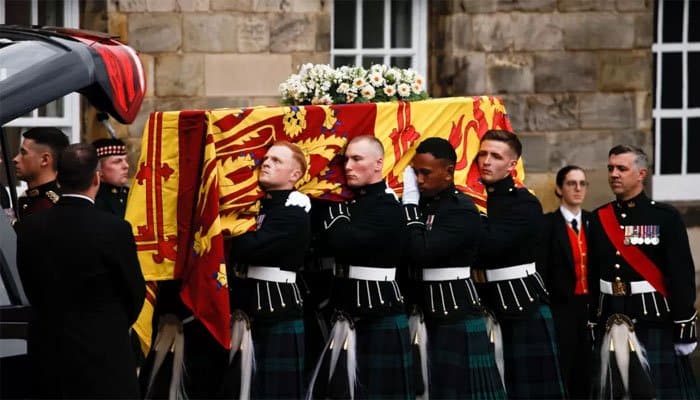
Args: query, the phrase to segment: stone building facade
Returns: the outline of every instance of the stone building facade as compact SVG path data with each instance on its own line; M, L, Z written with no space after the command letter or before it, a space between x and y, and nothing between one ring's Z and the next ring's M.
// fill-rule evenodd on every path
M556 169L572 162L590 171L591 188L587 204L589 208L610 198L605 169L608 148L617 143L637 144L653 155L651 107L652 80L653 4L648 0L428 0L427 77L432 97L491 94L503 97L514 128L523 140L527 181L548 210L557 207L552 187ZM107 31L139 50L147 71L148 91L139 119L119 131L136 150L146 117L151 111L277 104L277 86L303 62L329 63L330 59L332 0L83 0L81 27Z

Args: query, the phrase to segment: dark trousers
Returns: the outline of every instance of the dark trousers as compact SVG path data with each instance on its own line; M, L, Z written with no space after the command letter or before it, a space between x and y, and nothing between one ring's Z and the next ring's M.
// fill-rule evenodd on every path
M562 375L570 399L589 399L591 384L592 340L590 332L587 328L588 310L588 296L575 295L566 303L551 304L551 308L556 330Z

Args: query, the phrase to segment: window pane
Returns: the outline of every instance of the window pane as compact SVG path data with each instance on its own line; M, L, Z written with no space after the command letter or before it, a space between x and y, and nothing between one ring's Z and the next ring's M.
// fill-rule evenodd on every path
M383 42L383 35L384 29L383 25L384 21L384 0L363 0L362 31L362 40L363 48L380 48L384 47Z
M662 55L662 73L661 96L661 108L682 108L682 57L681 53L666 53Z
M356 38L355 39L356 11L356 3L352 0L335 0L334 5L334 48L355 48Z
M700 151L700 118L689 118L688 121L687 148L687 173L700 173Z
M64 2L61 0L43 0L38 2L38 25L55 26L63 26L63 14Z
M412 23L411 16L412 0L393 0L391 6L391 48L411 48L411 33Z
M363 58L362 65L363 67L368 69L372 64L383 64L383 57L381 56L364 56Z
M700 107L700 52L688 52L688 64L687 68L688 74L688 107Z
M682 42L683 20L683 10L685 1L672 0L674 1L663 1L663 19L662 23L663 43L676 42Z
M64 98L60 98L45 105L38 108L38 113L39 117L64 117Z
M696 1L690 1L689 6L689 21L690 21L688 29L688 42L700 42L700 24L697 22L700 21L700 2Z
M681 173L682 135L682 130L681 119L661 119L661 174L677 174Z
M408 56L404 56L406 57L391 57L391 66L395 67L404 68L411 68L412 66L412 57Z
M334 56L334 67L347 66L354 66L355 64L355 56Z
M9 25L13 24L22 25L31 25L31 2L24 0L5 0L5 23Z

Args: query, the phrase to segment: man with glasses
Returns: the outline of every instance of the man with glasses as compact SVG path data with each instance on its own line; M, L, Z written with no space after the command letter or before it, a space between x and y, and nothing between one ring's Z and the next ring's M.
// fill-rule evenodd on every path
M589 398L590 381L591 335L588 328L589 278L587 262L587 236L591 213L582 209L588 183L584 170L577 166L569 165L562 168L557 172L555 194L561 201L559 209L545 215L541 256L538 262L550 297L550 304L557 334L562 374L570 398Z

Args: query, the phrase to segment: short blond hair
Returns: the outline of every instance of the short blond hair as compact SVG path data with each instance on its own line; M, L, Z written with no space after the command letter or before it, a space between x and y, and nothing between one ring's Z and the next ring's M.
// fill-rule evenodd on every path
M302 178L306 174L307 168L307 162L304 153L299 146L288 141L284 140L281 140L274 143L271 147L275 146L279 146L288 148L292 153L292 157L298 164L300 168L302 173Z

